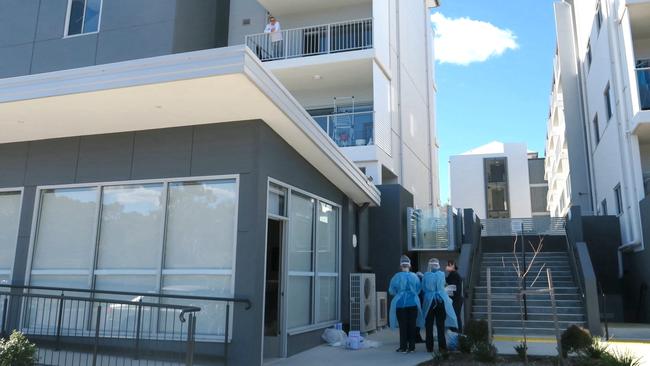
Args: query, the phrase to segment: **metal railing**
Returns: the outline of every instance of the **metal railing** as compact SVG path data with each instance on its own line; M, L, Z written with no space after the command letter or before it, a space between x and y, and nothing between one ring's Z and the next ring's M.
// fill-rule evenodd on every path
M642 68L637 68L636 70L638 86L640 106L641 110L650 110L650 67L646 67Z
M408 230L408 235L410 236L409 245L409 250L452 250L456 249L454 244L454 210L450 207L439 208L426 210L416 209L411 209L407 210L408 220L409 225Z
M538 216L540 217L523 218L486 219L482 221L482 227L481 236L511 236L523 234L526 235L565 235L565 219L560 217Z
M365 112L343 113L329 115L313 116L313 118L327 133L337 145L341 147L374 145L374 111L367 111Z
M341 52L373 48L373 18L364 19L289 29L274 33L260 33L246 36L245 43L262 61L268 61Z
M3 337L16 328L38 345L39 363L50 365L148 364L152 360L165 365L193 365L195 356L195 343L197 339L197 324L206 323L210 319L199 316L204 307L198 304L210 303L212 308L218 303L225 303L223 342L223 355L210 355L224 358L227 364L230 335L231 305L242 302L248 310L251 305L248 300L231 298L173 295L36 286L22 286L0 285L0 309L2 313L0 328ZM203 335L201 340L208 339Z

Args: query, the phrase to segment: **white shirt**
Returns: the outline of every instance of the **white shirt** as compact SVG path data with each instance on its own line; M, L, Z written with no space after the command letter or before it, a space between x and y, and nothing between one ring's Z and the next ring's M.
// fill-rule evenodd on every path
M280 23L276 20L275 24L268 23L265 28L264 33L270 33L270 38L272 42L276 42L281 41L283 40Z

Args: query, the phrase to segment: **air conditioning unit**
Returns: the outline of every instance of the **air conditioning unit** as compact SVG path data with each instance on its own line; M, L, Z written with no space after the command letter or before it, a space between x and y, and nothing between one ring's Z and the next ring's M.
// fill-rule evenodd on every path
M376 299L375 274L357 273L350 276L350 329L359 331L362 333L367 333L375 330L377 318L376 314L377 310Z
M377 307L376 306L377 321L377 325L376 323L378 329L384 327L388 325L388 301L387 292L376 292L376 301Z

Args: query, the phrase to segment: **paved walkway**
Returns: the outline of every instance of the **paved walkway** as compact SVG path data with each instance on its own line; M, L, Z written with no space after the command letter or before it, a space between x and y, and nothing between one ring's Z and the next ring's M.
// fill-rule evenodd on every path
M431 359L431 355L426 353L424 344L418 344L415 353L409 354L399 354L394 351L398 348L398 334L396 330L384 329L368 337L369 340L380 342L379 348L375 348L352 351L337 347L322 345L289 358L270 361L265 364L275 366L301 366L305 365L318 366L342 366L346 365L365 366L391 366L395 365L414 366L420 363ZM615 324L610 326L610 336L609 349L616 352L629 352L641 358L641 365L650 365L650 326L646 325ZM531 338L529 342L529 354L536 355L553 356L557 355L555 338ZM515 354L514 346L521 342L514 337L495 337L495 344L500 354Z
M325 345L320 346L285 359L274 360L264 365L283 366L302 366L306 365L315 366L340 366L349 365L362 366L366 365L371 366L393 366L398 365L413 366L425 361L430 360L432 356L426 352L424 344L416 344L416 353L402 354L395 352L399 345L399 338L396 330L384 329L373 334L368 337L369 340L380 342L379 348L372 348L353 351L344 349L340 347L332 347Z

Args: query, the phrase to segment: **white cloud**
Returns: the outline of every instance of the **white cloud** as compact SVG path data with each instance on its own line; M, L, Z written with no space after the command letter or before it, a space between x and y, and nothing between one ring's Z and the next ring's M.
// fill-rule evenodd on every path
M492 57L501 55L507 50L514 50L518 48L515 35L511 30L499 28L488 22L475 20L466 17L451 19L440 13L434 13L430 16L436 30L435 43L435 57L439 62L463 65L467 65L474 62L482 62Z

